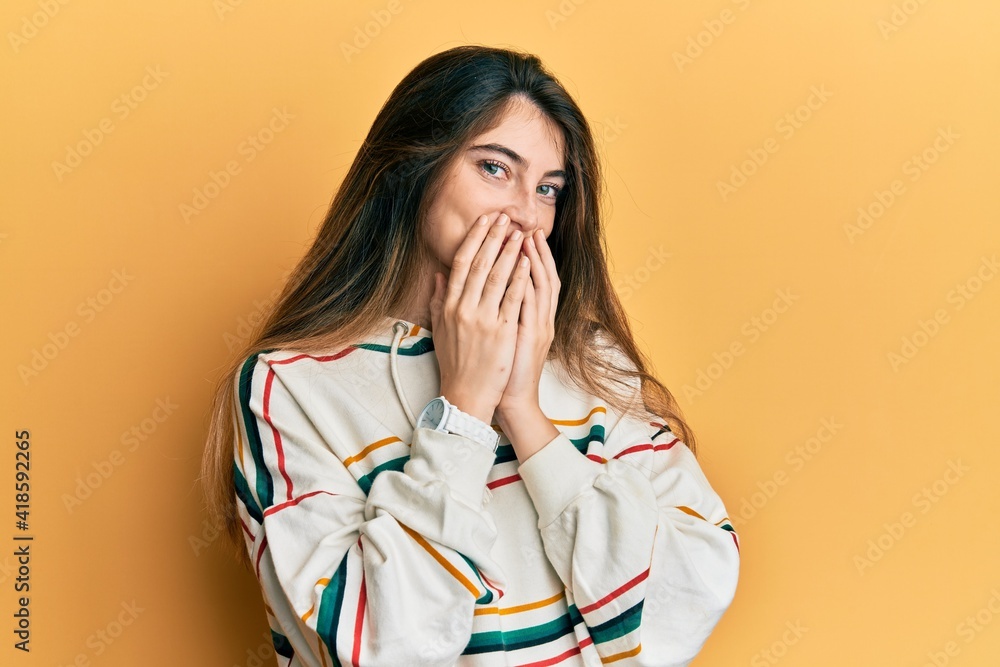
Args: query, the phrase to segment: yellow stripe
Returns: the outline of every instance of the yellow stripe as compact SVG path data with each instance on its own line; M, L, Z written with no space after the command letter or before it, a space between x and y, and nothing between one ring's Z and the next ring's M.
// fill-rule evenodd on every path
M676 506L676 508L688 514L696 517L700 519L705 520L705 518L697 512L689 507L683 506Z
M639 654L641 651L641 642L638 646L631 650L606 657L601 657L602 663L606 664Z
M419 544L465 587L470 591L474 598L479 598L477 589L473 583L467 578L450 562L446 559L436 550L420 535L402 523L398 524Z
M374 450L392 443L401 441L399 437L391 436L389 437L375 442L365 448L356 455L344 459L343 463L345 467L364 458Z
M315 583L314 588L321 585L325 587L330 584L330 578L321 578ZM315 609L315 605L313 605L301 617L304 622L312 615Z
M596 406L583 418L575 420L550 420L553 424L560 425L575 426L584 424L589 421L596 412L606 413L606 408L603 406Z
M488 607L482 607L474 610L474 615L497 614L503 615L517 613L546 606L562 599L564 594L560 592L549 598L533 602L506 608Z

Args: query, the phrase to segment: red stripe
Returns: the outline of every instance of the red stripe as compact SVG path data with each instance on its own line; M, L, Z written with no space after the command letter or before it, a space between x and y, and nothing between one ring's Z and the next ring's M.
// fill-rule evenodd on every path
M292 501L292 482L285 469L284 462L284 454L280 434L271 421L269 411L269 405L271 389L275 374L269 363L268 375L266 381L263 401L264 411L264 417L271 428L277 453L279 469L286 482L287 494L287 499Z
M648 577L649 571L649 567L647 569L632 579L602 598L591 604L584 607L579 607L580 614L586 614L602 606L644 580Z
M606 463L606 459L598 455L594 454L587 454L586 457L599 463Z
M305 494L296 498L270 507L264 511L263 516L266 517L288 507L295 506L303 500L312 496L322 493L330 495L340 495L324 490L317 490Z
M655 451L669 449L680 440L676 437L671 442L663 444L659 444L655 446L651 443L635 445L627 448L616 454L613 458L618 458L624 455L651 449Z
M476 570L481 578L492 588L498 592L498 599L502 598L504 594L504 591L488 578L476 567Z
M361 638L366 600L366 585L363 568L360 587L359 600L355 624L354 644L352 654L352 663L354 667L359 667L361 643ZM362 548L360 537L358 541L359 548Z
M520 474L514 473L516 474L510 476L498 479L491 482L487 483L487 488L493 489L507 484L512 483L521 479Z
M561 654L545 660L522 664L518 667L545 667L559 663L574 655L580 654L581 651L579 646L578 646L568 650Z
M306 354L299 354L286 359L276 360L269 360L267 364L289 364L304 358L307 358L322 362L336 360L356 350L357 348L353 346L350 346L335 354L331 355L317 356Z
M240 523L244 531L251 540L255 539L255 537L254 536L241 517L240 519Z
M265 534L260 546L257 557L255 565L255 569L258 580L260 579L260 561L265 548L267 547L267 535Z

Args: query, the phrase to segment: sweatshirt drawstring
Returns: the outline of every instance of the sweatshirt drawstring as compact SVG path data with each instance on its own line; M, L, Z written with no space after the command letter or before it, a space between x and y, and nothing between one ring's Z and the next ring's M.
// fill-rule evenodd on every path
M405 322L397 320L393 326L394 333L390 353L390 368L397 395L409 421L412 429L416 427L416 420L409 405L401 386L398 374L397 361L397 353L398 347L403 335L408 334L408 328Z

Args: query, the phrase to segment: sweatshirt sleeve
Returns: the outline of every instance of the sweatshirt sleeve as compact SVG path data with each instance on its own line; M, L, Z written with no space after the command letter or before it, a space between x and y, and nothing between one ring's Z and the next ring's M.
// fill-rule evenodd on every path
M721 500L710 485L690 449L653 415L644 411L645 417L620 419L606 435L603 442L585 456L563 432L518 466L520 475L535 506L545 553L570 594L604 663L626 666L681 667L695 657L735 596L739 565L738 539Z
M400 470L376 471L367 494L334 451L360 451L366 443L339 443L335 449L318 431L313 421L263 356L249 358L240 375L237 408L240 443L236 462L237 494L255 505L260 522L248 549L271 614L281 605L294 611L294 618L279 618L285 634L298 640L297 653L307 650L314 656L308 664L452 665L470 640L475 603L487 603L503 594L504 577L489 555L498 531L482 504L486 479L495 458L492 452L463 437L420 428L413 432L409 458Z

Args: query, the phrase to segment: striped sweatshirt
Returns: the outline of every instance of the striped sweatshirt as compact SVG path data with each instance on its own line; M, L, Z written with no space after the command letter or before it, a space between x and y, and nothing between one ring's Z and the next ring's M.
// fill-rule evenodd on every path
M272 349L247 357L236 377L234 464L235 492L246 544L263 599L279 666L286 667L462 665L467 666L683 666L693 659L734 598L739 569L739 541L724 506L687 446L654 414L624 419L600 398L584 393L550 360L545 362L539 389L540 408L560 434L522 463L493 418L501 439L496 453L465 436L413 427L423 406L440 392L440 375L430 329L388 317L383 328L366 339L324 356Z

